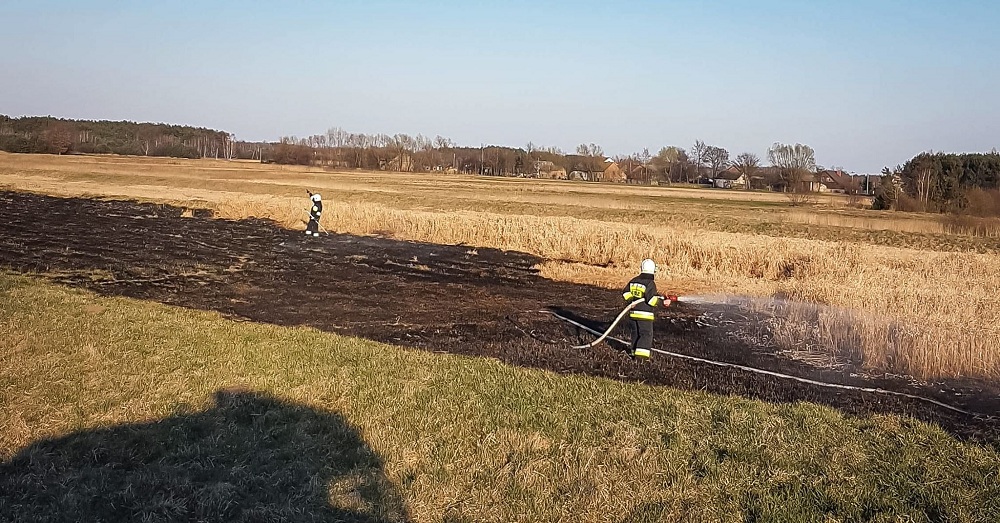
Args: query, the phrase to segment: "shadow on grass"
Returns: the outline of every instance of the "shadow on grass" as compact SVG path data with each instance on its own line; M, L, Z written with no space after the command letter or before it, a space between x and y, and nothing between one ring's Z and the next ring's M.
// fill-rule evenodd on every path
M382 460L341 415L283 401L262 393L222 391L215 394L215 406L205 411L178 415L155 421L79 432L61 438L37 441L0 465L0 521L303 521L396 522L410 519L403 499L384 473Z
M656 355L650 360L641 360L629 368L634 379L650 384L667 385L680 390L699 390L721 395L734 395L773 403L802 401L833 407L846 416L865 417L873 414L906 415L941 428L954 437L1000 451L1000 418L995 415L996 396L974 389L945 388L943 384L911 384L900 378L863 376L833 368L817 368L805 362L769 354L733 338L725 338L725 332L695 331L704 341L692 355L691 346L677 346L679 327L662 320L654 323L653 349L666 350L725 363L745 366L826 383L859 387L863 389L877 388L919 396L971 411L974 415L947 410L928 402L889 394L821 387L796 381ZM595 319L594 315L558 306L548 306L548 311L598 332L605 332L612 323L604 319ZM567 321L560 326L573 343L583 344L594 340L595 334ZM625 318L610 335L626 342L632 339L632 324ZM615 351L626 352L630 345L608 337L603 343ZM963 402L957 402L948 394L969 395Z

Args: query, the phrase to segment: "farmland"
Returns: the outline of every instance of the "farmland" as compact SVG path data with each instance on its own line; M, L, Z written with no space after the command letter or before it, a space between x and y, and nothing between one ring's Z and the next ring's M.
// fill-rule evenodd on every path
M318 169L261 165L254 163L87 157L73 158L4 155L0 186L62 196L107 196L209 209L218 217L237 219L251 216L270 219L289 228L302 228L304 187L323 191L331 205L322 222L327 230L356 235L381 235L395 239L519 251L539 257L538 270L546 278L613 288L632 275L638 260L650 256L662 264L661 285L683 293L716 293L784 297L852 311L851 326L839 325L839 314L823 315L821 329L832 333L816 345L828 353L875 371L909 375L926 380L949 378L993 379L1000 376L1000 283L997 275L997 238L947 233L942 220L927 215L883 213L846 208L842 197L824 194L812 208L791 208L780 194L639 187L475 177L402 175L379 173L333 173Z
M767 326L769 344L734 335L720 311L685 302L666 313L655 329L658 348L820 380L917 394L978 412L994 412L1000 367L998 282L994 238L951 233L932 216L876 213L848 207L838 196L822 195L813 206L794 208L779 194L484 178L328 171L234 162L0 155L0 263L8 272L2 276L4 387L3 449L6 468L33 461L39 468L3 476L16 484L60 484L37 456L72 455L82 446L111 447L127 437L108 426L148 433L150 419L163 418L195 432L257 408L340 432L367 456L331 473L330 491L303 501L304 519L329 509L321 497L348 512L391 520L510 520L709 519L763 515L785 520L890 518L988 520L995 512L998 426L993 419L963 415L912 398L839 390L664 357L639 365L610 343L585 352L567 348L590 335L538 311L555 309L600 329L620 306L616 290L646 255L663 264L659 287L687 295L779 297L793 305ZM331 234L308 240L301 235L305 188L321 191L328 206L322 224ZM200 511L227 495L215 491L192 494ZM616 485L656 485L655 495L616 491ZM371 486L360 500L336 490L351 483ZM98 463L69 473L114 475ZM262 486L236 477L233 488L251 493ZM317 443L287 436L289 445L315 451ZM140 490L164 479L135 477ZM41 437L78 438L34 444ZM28 492L20 503L41 503Z

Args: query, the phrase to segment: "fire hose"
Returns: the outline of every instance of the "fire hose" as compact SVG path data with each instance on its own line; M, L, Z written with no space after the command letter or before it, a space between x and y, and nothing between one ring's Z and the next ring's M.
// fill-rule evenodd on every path
M716 361L654 348L650 351L663 355L723 367L733 368L745 371L783 379L787 379L822 387L832 388L897 396L926 402L955 412L974 417L985 418L994 417L969 411L926 397L878 388L855 386L824 382L736 364ZM635 300L626 307L604 333L598 331L571 319L549 310L539 310L538 312L552 315L558 319L598 336L597 340L589 344L571 347L575 349L591 348L607 338L627 312L644 300ZM611 340L626 345L630 344L625 341L611 336Z
M594 341L588 344L573 346L571 347L575 349L580 349L591 348L597 345L607 338L626 314L645 300L642 299L638 299L633 301L627 306L620 313L611 324L609 328ZM589 331L597 334L595 331Z
M321 221L317 218L316 220L318 227L324 234L329 235L329 232L324 228L320 222ZM307 209L303 209L309 216L310 220L310 222L313 218L310 211Z
M575 349L580 349L591 348L597 345L607 338L628 312L644 301L643 299L637 299L628 304L619 314L604 333L599 335L601 336L591 343L578 346L571 346ZM675 295L670 295L662 297L668 306L672 302L678 301L678 297ZM590 330L597 335L598 333ZM620 342L623 340L615 340Z

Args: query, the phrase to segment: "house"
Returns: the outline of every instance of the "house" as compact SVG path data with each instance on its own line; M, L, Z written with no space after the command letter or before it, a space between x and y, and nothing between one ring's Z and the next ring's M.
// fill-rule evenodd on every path
M624 183L627 177L625 172L620 165L608 158L578 155L565 155L566 163L570 168L569 179L574 179L588 181L599 181L620 183Z
M798 183L802 185L803 191L810 192L822 192L822 188L823 186L817 173L808 172L802 175L798 178Z
M603 171L599 172L592 172L592 178L596 181L602 181L607 182L622 183L626 182L626 174L622 168L615 162L608 159L605 161Z
M548 172L548 178L558 180L567 180L569 179L567 171L564 168L558 167L553 170Z
M556 165L551 161L536 160L532 162L532 168L539 177L545 177L545 173L546 174L556 169Z
M766 166L764 167L758 167L754 173L750 178L750 188L756 190L769 190L774 191L781 190L776 187L781 182L780 169L772 166Z
M775 191L783 191L785 187L785 182L781 176L781 172L779 168L771 166L763 166L755 168L749 178L739 172L735 167L731 167L721 173L716 177L731 181L732 188Z
M739 172L733 167L732 167L715 175L713 182L714 187L729 189L736 188L743 189L747 187L747 180L745 176Z
M839 170L824 170L817 173L820 192L828 192L842 194L858 194L861 188L855 179L851 176L838 169Z
M817 173L805 172L795 175L795 181L789 180L785 174L783 174L780 168L774 168L773 174L768 177L767 182L770 190L778 192L820 192L821 186ZM794 183L798 187L791 187Z
M547 179L551 179L566 180L568 177L565 169L556 165L553 161L547 161L537 160L532 163L536 178Z

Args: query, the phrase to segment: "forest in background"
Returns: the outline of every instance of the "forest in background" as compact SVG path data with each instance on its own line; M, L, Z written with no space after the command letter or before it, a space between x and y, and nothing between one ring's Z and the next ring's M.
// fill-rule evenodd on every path
M0 114L0 150L16 153L95 154L256 160L266 163L314 165L337 169L357 169L414 172L445 172L505 176L537 176L543 171L600 173L610 161L622 166L623 180L644 183L688 182L730 174L752 180L773 176L762 187L772 187L783 181L786 190L796 191L813 174L825 171L815 163L813 148L802 145L774 144L766 153L771 165L766 167L757 155L746 151L731 159L727 149L697 141L690 149L665 145L654 155L648 149L628 155L606 156L599 144L580 144L572 154L555 147L541 147L529 142L523 147L484 145L477 147L461 146L443 136L350 133L339 128L305 138L285 137L276 142L238 141L232 133L213 129L158 123L78 120L41 116L11 117ZM987 153L958 154L944 153L921 153L895 169L885 168L874 192L873 208L969 214L979 216L1000 216L1000 154L996 149Z

